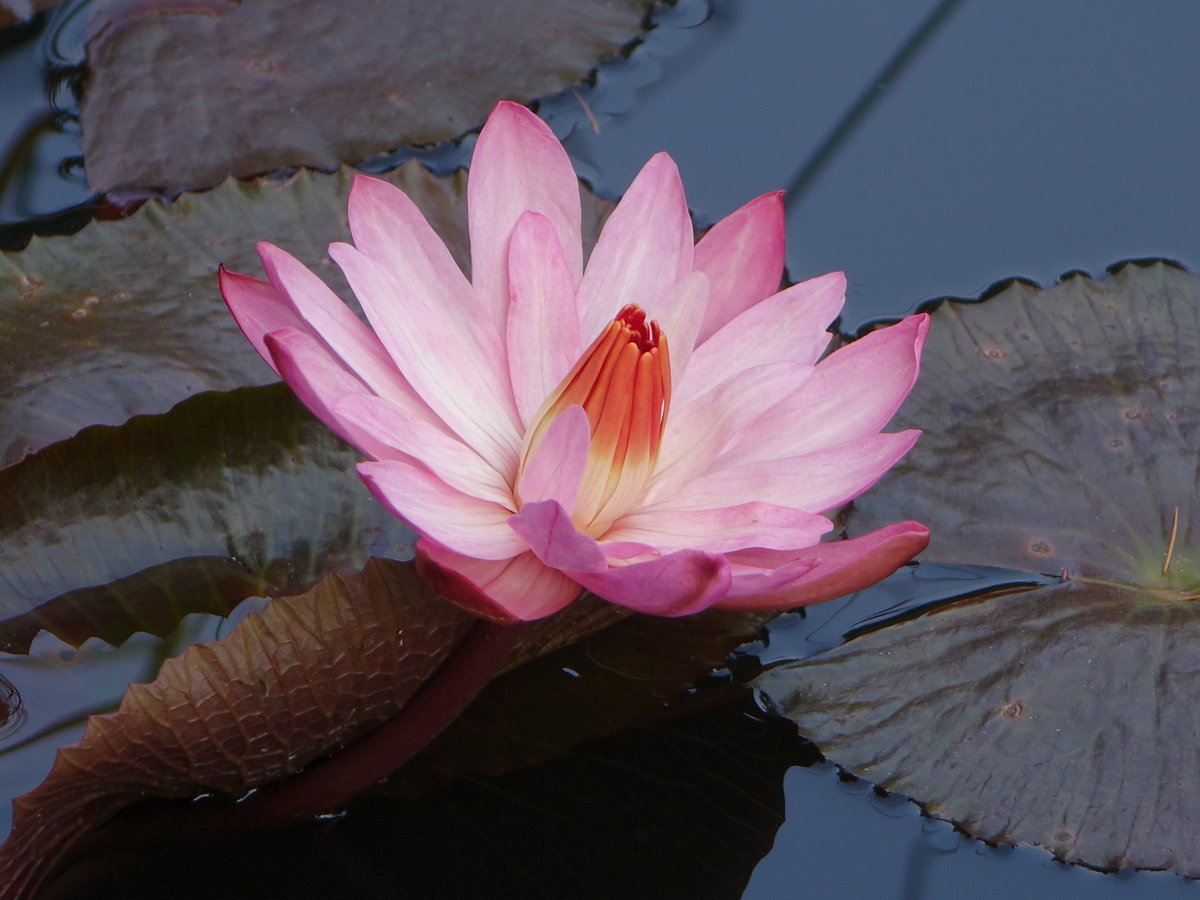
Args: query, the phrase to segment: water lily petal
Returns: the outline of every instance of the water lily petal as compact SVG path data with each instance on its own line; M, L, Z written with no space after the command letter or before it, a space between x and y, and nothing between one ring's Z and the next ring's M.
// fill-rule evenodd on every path
M660 450L658 465L646 493L646 503L654 503L656 498L668 496L710 468L713 461L758 417L778 403L779 398L802 384L812 371L812 367L782 362L749 369L721 383L702 396L696 398L673 414Z
M377 500L419 532L446 546L452 546L462 553L481 559L496 560L507 559L525 551L527 547L506 524L512 512L501 504L469 495L448 485L417 460L392 459L376 462L360 462L357 468L360 476Z
M590 341L618 311L630 303L646 309L693 269L693 230L677 168L669 156L659 152L647 162L605 223L589 259L579 290L584 341Z
M733 506L698 510L640 511L629 514L617 521L605 535L605 541L641 543L652 546L662 554L691 547L714 553L725 553L750 547L788 549L811 546L832 529L832 521L821 515L764 502L750 502Z
M323 344L307 332L292 328L284 328L267 334L264 340L265 348L271 357L273 366L301 401L328 427L340 437L366 454L376 458L389 458L396 455L394 450L370 432L341 419L333 409L344 397L357 394L371 395L368 387L337 360Z
M515 477L519 439L515 410L506 369L501 373L495 370L495 353L485 351L479 332L465 325L463 310L446 310L430 302L417 285L398 283L388 271L349 244L332 244L329 253L341 267L385 346L406 378L448 426L510 478ZM433 329L446 333L453 345L434 338Z
M218 270L220 290L230 311L244 334L267 363L274 369L275 364L264 340L267 333L287 327L303 330L308 328L295 312L270 283L252 277L231 272L222 266Z
M440 595L480 616L500 622L527 621L548 616L566 607L583 592L581 586L560 572L544 565L530 551L506 560L480 560L451 551L427 539L418 541L416 559L418 571Z
M673 617L693 614L713 606L726 596L731 582L730 567L724 556L695 549L687 549L648 560L586 573L572 573L572 577L596 595L614 604L647 614Z
M718 222L704 235L695 248L694 267L708 275L712 283L711 296L699 337L701 343L743 311L779 290L785 261L785 228L782 192L771 192L754 199Z
M348 369L353 372L374 392L407 405L415 401L424 406L394 363L377 336L346 305L328 286L289 253L268 243L259 243L256 248L270 282L304 323L304 328L328 347L331 353Z
M722 555L690 549L658 557L650 546L643 548L649 558L635 562L612 560L612 566L601 545L575 528L565 510L553 500L524 505L521 512L509 520L513 530L524 538L535 555L547 565L560 570L598 596L612 603L650 614L670 616L686 615L707 608L726 595L731 581L730 567ZM632 549L626 545L623 549L627 554Z
M751 571L767 554L753 551L730 554L735 572L730 593L716 605L722 608L743 609L785 608L815 603L852 593L876 583L886 577L925 548L929 539L929 530L919 523L908 521L893 524L856 538L819 544L802 557L791 561L774 570L755 573Z
M552 221L538 213L526 211L517 222L508 247L508 283L511 297L507 321L507 349L512 388L522 425L527 428L545 400L569 372L584 350L572 274Z
M383 458L409 457L419 461L448 485L467 494L508 507L513 507L512 491L504 477L475 451L445 429L407 414L405 410L382 398L367 394L351 394L338 401L333 408L333 415L342 423L370 434L396 451Z
M517 492L523 503L555 500L566 509L574 509L584 471L587 465L591 430L587 416L582 407L576 405L569 407L558 415L527 462L518 484Z
M646 311L649 319L658 322L667 338L670 356L672 384L680 383L689 364L708 301L709 287L708 277L703 272L692 272L681 280Z
M503 101L496 106L480 134L474 150L467 191L472 265L471 280L482 305L493 312L492 324L499 335L504 333L509 296L508 281L508 243L518 220L526 210L542 214L552 223L564 254L572 286L579 286L582 268L581 206L578 180L563 147L543 121L522 105Z
M397 281L421 286L426 290L437 291L438 302L468 309L475 305L475 296L470 284L444 243L412 200L399 188L382 180L359 174L354 177L348 204L348 219L354 246L390 271Z
M676 402L682 403L752 366L783 360L808 364L815 363L827 346L831 337L825 329L836 318L844 302L845 280L843 273L835 272L797 284L764 300L741 313L695 349L690 365L676 392Z
M921 351L929 324L928 315L916 315L890 327L875 331L835 351L816 366L808 380L759 418L739 436L736 445L722 461L725 465L806 453L878 432L890 420L916 381Z
M909 450L920 435L920 431L910 430L904 432L875 434L799 456L755 462L711 470L690 483L682 485L673 493L657 497L653 509L700 509L734 505L765 497L781 505L817 512L833 509L866 490Z

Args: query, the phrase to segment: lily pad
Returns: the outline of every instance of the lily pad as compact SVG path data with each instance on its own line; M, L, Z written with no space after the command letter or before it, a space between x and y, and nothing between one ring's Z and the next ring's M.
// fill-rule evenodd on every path
M208 193L182 196L170 206L151 201L127 220L96 222L71 237L35 238L23 252L0 254L0 469L91 424L120 424L136 414L162 413L194 393L268 383L276 378L241 334L220 297L215 276L219 265L251 274L261 271L253 245L266 239L294 253L347 298L351 297L339 270L325 255L328 243L349 238L345 209L353 172L343 171L330 175L303 172L285 181L227 182ZM465 175L436 179L414 161L382 177L402 187L430 219L465 269L467 260ZM592 242L611 206L584 191L584 230Z
M1046 291L1015 282L982 302L944 301L935 311L920 382L897 417L896 427L924 427L922 442L850 514L850 531L871 529L899 511L928 523L934 536L926 556L932 561L1003 566L1066 575L1064 583L963 602L865 635L836 650L768 673L759 684L832 759L886 788L904 792L987 841L1036 843L1066 860L1104 869L1139 867L1200 876L1200 777L1195 748L1200 737L1200 507L1200 279L1168 263L1126 264L1104 281L1073 274Z
M529 100L565 89L642 32L642 22L655 0L493 0L482 9L476 0L444 0L440 3L347 0L333 5L315 0L293 0L284 16L273 4L203 0L93 0L87 47L89 77L80 109L87 177L95 190L212 187L230 174L243 177L301 165L330 170L400 146L455 138L480 124L499 99Z
M224 614L246 596L300 593L330 571L358 571L369 556L411 556L413 533L372 499L353 471L359 455L316 421L283 384L193 397L162 416L140 416L119 427L95 427L0 472L0 632L0 650L21 652L42 627L75 645L94 635L116 644L136 630L165 635L185 613L201 611Z

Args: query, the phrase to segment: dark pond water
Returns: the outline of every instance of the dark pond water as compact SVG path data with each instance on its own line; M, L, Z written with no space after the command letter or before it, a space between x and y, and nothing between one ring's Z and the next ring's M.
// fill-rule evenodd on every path
M931 296L977 294L999 279L1020 275L1047 284L1067 270L1101 271L1118 260L1157 255L1200 266L1200 121L1194 113L1200 78L1200 6L1180 0L1071 0L1004 3L848 0L835 4L781 0L682 0L629 58L603 68L585 98L601 129L594 134L575 95L548 99L541 108L598 191L616 197L649 154L666 148L679 162L698 221L711 222L759 192L789 186L789 269L794 279L843 268L851 280L845 326L903 314ZM317 825L290 838L295 890L321 891L309 857L328 853L362 874L354 896L376 896L401 879L428 896L738 896L763 900L795 896L909 898L1158 898L1196 890L1193 883L1159 873L1104 875L1056 863L1036 848L990 848L922 816L915 804L846 779L742 694L732 706L633 731L536 772L469 781L431 803L401 810L365 805L337 827ZM90 197L73 159L80 152L70 91L46 71L80 59L78 3L33 28L0 34L0 222L13 223L44 216ZM118 650L89 644L77 653L43 635L29 660L5 660L0 671L24 689L26 713L7 745L61 722L49 739L0 758L8 790L36 784L54 746L79 733L78 713L116 699L125 683L144 676L172 646L140 637ZM776 623L763 659L796 658L832 645L875 613L974 591L1002 574L925 567L903 571L882 587ZM280 896L256 881L264 857L290 849L267 841L240 856L227 846L147 877L146 896L154 896L153 878L225 868L222 884L242 884L252 896ZM393 863L368 862L372 829L387 826L410 836ZM654 791L666 785L680 794L693 779L709 803L673 805ZM212 637L220 626L198 616L187 623L180 641ZM426 154L443 168L463 159L469 144ZM579 803L604 814L581 821ZM197 875L196 897L214 888Z

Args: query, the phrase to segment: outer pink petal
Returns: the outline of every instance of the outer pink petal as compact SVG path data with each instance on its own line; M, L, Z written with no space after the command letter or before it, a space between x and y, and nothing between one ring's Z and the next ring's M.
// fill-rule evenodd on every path
M601 545L574 528L566 511L553 500L525 505L519 514L510 519L510 526L527 541L534 554L547 565L561 570L572 579L609 602L649 614L673 616L686 615L707 608L725 596L731 581L730 567L724 556L691 549L630 563L607 559Z
M574 509L583 474L587 464L591 433L588 417L581 406L571 406L558 415L545 434L541 443L527 462L518 484L517 492L524 503L555 500L566 509Z
M694 268L708 274L712 282L712 294L699 338L701 343L743 311L779 290L785 261L785 228L782 192L772 192L756 198L720 221L707 232L695 247Z
M499 472L472 449L446 430L406 414L404 410L374 395L356 394L344 398L333 406L333 415L347 426L370 434L396 451L384 458L409 457L418 460L448 485L464 493L515 509L511 488Z
M887 526L865 535L847 540L824 543L813 548L811 553L790 562L771 573L735 575L729 596L715 605L725 608L755 609L784 608L820 602L849 594L878 582L923 550L929 541L929 530L919 523L908 521ZM731 554L735 569L739 568L739 554ZM755 563L754 554L746 554L748 562Z
M821 515L762 502L751 502L734 506L700 510L665 511L640 511L621 517L605 535L605 541L642 543L652 546L662 554L685 548L696 548L712 553L725 553L750 547L791 549L811 546L832 529L832 522Z
M376 393L409 407L424 407L402 375L378 338L322 280L291 255L271 244L259 243L257 248L268 277L279 293L285 297L308 331L324 343L337 358Z
M265 346L273 361L273 365L297 396L320 420L340 437L370 457L385 459L396 455L394 450L370 432L340 418L332 409L345 397L353 395L370 395L369 389L337 360L326 347L306 332L291 328L285 328L268 334L265 338Z
M845 279L838 271L799 283L764 300L734 318L710 338L695 349L689 369L677 390L676 401L682 403L750 367L783 360L812 365L828 345L831 336L825 329L837 316L844 301Z
M511 299L507 319L507 352L513 392L522 425L528 427L548 396L557 388L584 351L573 277L552 222L540 213L526 212L518 220L508 247L508 274Z
M497 353L470 323L469 311L439 308L418 284L399 284L389 271L348 244L332 244L329 253L341 267L384 344L408 380L443 421L468 444L475 448L510 479L515 477L520 437L506 367L498 371Z
M587 342L628 303L648 308L693 269L694 235L678 170L669 156L659 152L646 163L606 222L590 258L579 289L582 334Z
M916 382L921 351L928 328L928 316L918 314L886 329L878 330L839 349L818 364L808 380L760 418L740 436L735 447L721 462L725 465L803 454L878 432L890 420Z
M731 581L730 567L724 556L693 549L687 549L642 562L610 567L600 571L572 575L578 582L598 596L612 603L647 614L673 617L689 615L711 607L726 597Z
M358 472L374 496L387 508L422 534L461 553L483 559L498 560L512 558L527 548L506 524L512 512L500 504L468 495L449 486L416 460L395 459L377 462L358 463Z
M416 562L419 573L440 595L477 615L497 621L534 620L557 612L568 605L582 593L582 587L558 571L545 566L529 551L510 559L497 561L481 560L456 553L426 539L418 541Z
M286 301L270 283L230 271L221 266L218 272L220 289L230 311L244 334L267 363L274 369L275 365L264 339L267 333L285 328L292 328L306 331L307 327Z
M812 371L811 367L781 362L750 368L690 402L669 419L655 473L646 492L646 503L651 504L671 494L710 468L714 460L760 415L774 406L780 398L803 383Z
M493 312L493 323L499 334L504 334L504 319L509 301L507 259L509 238L522 214L528 210L542 214L552 223L564 253L572 286L579 286L582 268L581 210L578 180L563 147L545 123L525 107L509 102L498 103L480 134L475 147L468 180L468 210L472 260L472 282L482 304Z
M896 433L871 434L852 441L799 456L757 462L715 469L659 498L654 505L655 509L701 509L732 505L755 500L765 500L785 506L820 512L836 507L865 491L910 449L920 435L919 431L912 430Z
M437 287L439 302L470 309L475 303L474 291L448 249L413 201L399 188L385 181L359 174L355 176L348 203L349 224L354 244L361 251L389 270L398 281Z

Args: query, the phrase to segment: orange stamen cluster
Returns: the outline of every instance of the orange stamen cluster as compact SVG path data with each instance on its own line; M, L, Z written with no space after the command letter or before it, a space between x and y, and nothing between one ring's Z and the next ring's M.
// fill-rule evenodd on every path
M645 312L634 304L624 307L577 362L556 391L547 400L540 415L526 437L523 459L527 461L556 417L568 407L578 405L585 411L591 430L589 455L572 518L578 528L597 536L605 532L614 519L629 509L643 491L655 467L670 403L671 387L669 353L666 337L656 322L647 322Z

